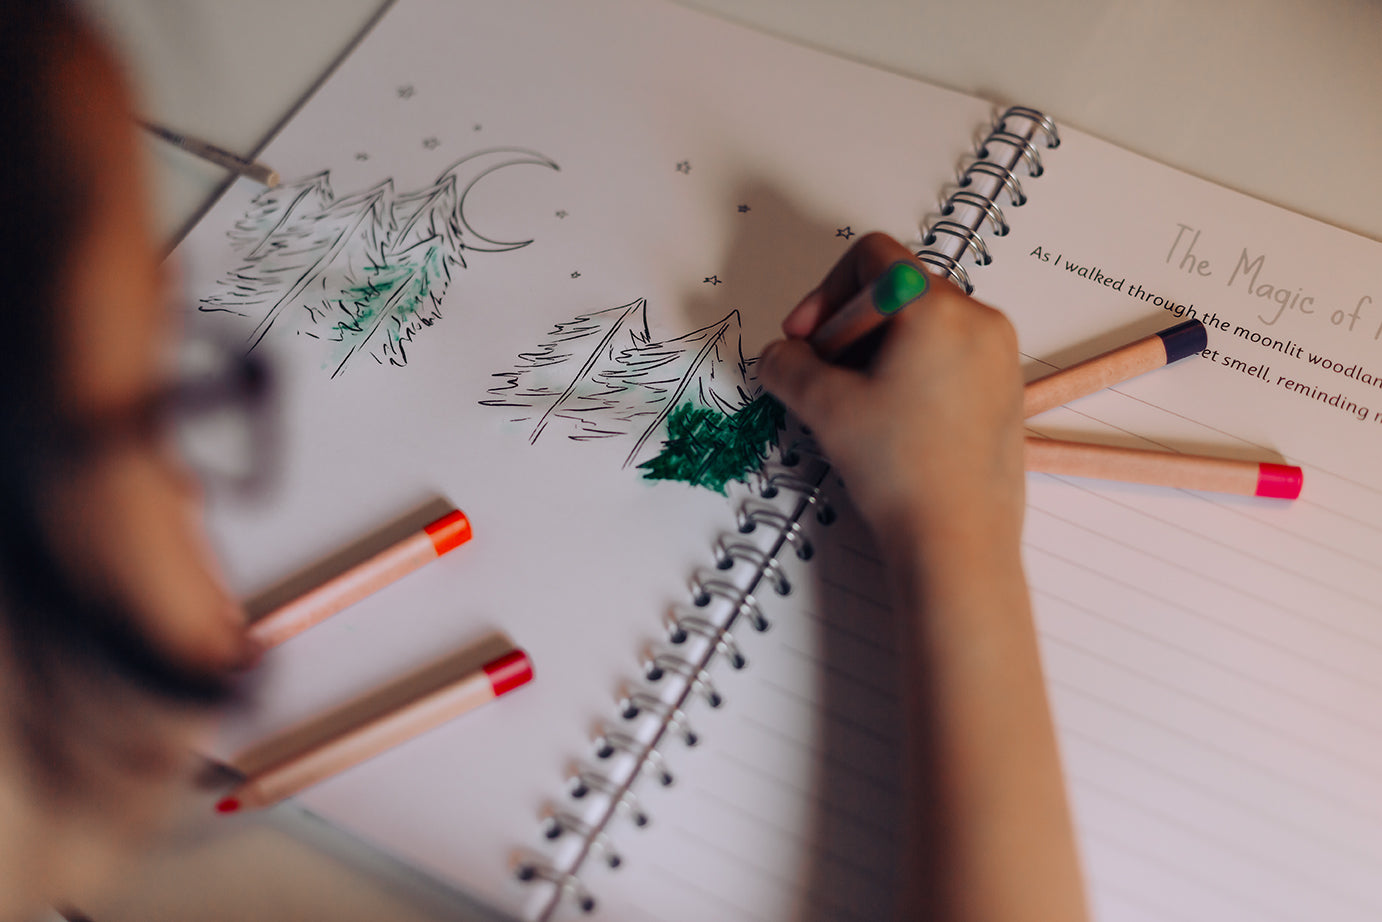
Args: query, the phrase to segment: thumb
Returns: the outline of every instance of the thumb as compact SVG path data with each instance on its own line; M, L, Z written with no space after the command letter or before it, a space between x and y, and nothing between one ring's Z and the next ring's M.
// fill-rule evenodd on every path
M849 396L859 384L859 373L833 365L820 358L804 339L790 338L770 343L760 356L758 376L763 385L807 425L816 429L828 429L843 407L850 405Z

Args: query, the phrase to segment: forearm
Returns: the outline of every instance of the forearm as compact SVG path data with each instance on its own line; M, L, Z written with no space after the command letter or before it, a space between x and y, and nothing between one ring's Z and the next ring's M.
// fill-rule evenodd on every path
M904 612L901 642L904 655L906 833L902 857L899 918L975 922L1026 922L1031 919L1076 922L1087 918L1076 849L1017 542L984 534L984 528L968 523L928 540L919 537L898 540L889 556L896 596Z
M906 681L906 839L901 870L900 917L948 922L1081 922L1086 916L1076 853L1020 557L1024 481L1021 431L1022 386L1015 330L1002 315L937 281L913 304L891 314L878 350L860 370L823 361L807 341L887 270L913 257L906 247L882 234L868 234L855 245L783 321L788 338L766 349L758 369L764 384L809 424L848 484L852 499L872 528L887 559L905 628L901 640Z

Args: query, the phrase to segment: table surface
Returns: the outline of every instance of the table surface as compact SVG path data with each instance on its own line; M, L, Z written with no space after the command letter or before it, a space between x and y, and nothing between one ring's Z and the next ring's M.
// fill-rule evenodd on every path
M979 0L964 4L919 4L911 0L694 0L693 5L824 50L1001 102L1034 104L1066 123L1215 182L1382 241L1382 185L1372 173L1382 142L1382 116L1374 98L1382 88L1382 57L1375 53L1375 38L1382 34L1382 5L1369 0L1228 0L1212 5L1186 0L1140 3L1129 0ZM124 54L149 117L236 151L256 151L386 5L376 0L181 0L84 0ZM423 922L479 917L462 901L290 807L187 835L141 863L122 894L90 911L98 922L233 919ZM224 173L173 148L150 142L160 229L171 244L226 183Z

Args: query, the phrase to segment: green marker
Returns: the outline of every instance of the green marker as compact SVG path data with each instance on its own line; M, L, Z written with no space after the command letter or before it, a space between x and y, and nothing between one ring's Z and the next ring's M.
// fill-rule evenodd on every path
M829 361L850 365L862 365L871 354L887 319L924 295L929 286L925 274L913 262L901 260L892 264L867 288L863 290L817 328L808 341L818 354Z

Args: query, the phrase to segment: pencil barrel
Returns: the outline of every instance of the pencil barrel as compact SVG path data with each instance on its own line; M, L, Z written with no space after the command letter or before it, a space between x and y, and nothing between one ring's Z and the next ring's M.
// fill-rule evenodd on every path
M463 681L435 690L416 699L404 707L380 716L355 728L348 733L307 750L259 774L238 793L245 806L265 806L279 801L439 726L497 697L490 677L482 671Z
M1158 336L1151 336L1115 350L1079 363L1028 384L1024 389L1024 418L1028 418L1137 376L1165 365L1167 356L1162 339Z
M437 558L437 549L431 537L425 532L418 532L269 613L251 625L248 632L251 639L262 648L272 647L321 622Z
M1261 464L1257 462L1076 443L1052 439L1026 438L1025 443L1025 463L1028 471L1251 496L1258 495Z

